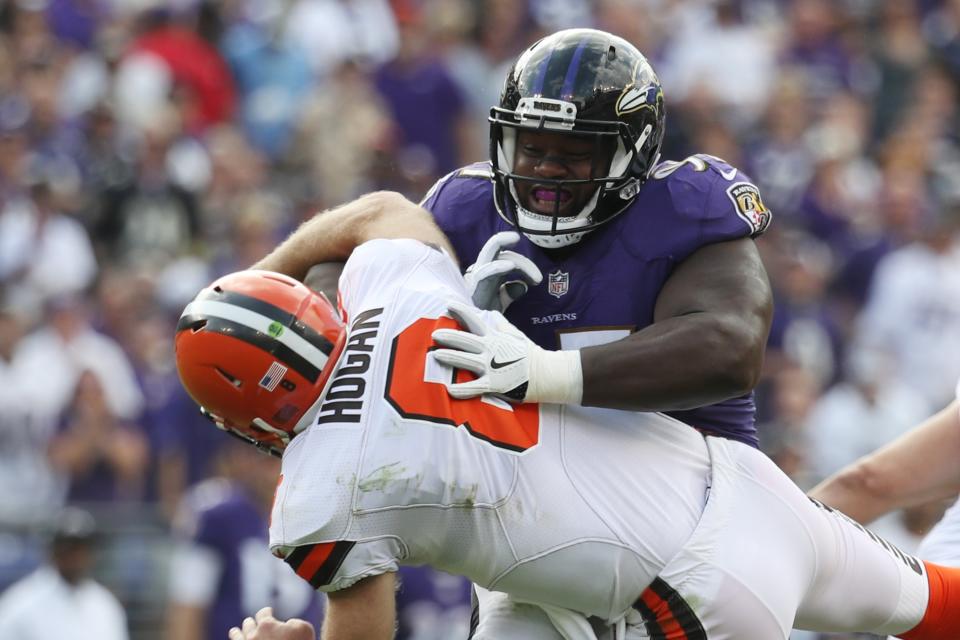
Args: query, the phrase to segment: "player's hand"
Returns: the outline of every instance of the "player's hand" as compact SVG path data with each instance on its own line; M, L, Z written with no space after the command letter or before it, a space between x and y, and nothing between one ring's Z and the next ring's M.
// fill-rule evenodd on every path
M515 245L520 239L519 233L512 231L506 231L495 234L485 243L478 256L476 262L468 267L464 276L471 298L476 306L482 309L504 312L510 304L527 292L530 285L539 284L543 278L539 269L529 258L505 248Z
M449 395L462 400L490 393L513 402L534 402L579 403L582 396L582 373L579 351L549 351L542 349L511 324L499 313L494 313L495 325L490 328L484 321L484 313L469 305L452 301L447 309L465 330L437 329L432 334L433 340L443 347L432 352L437 362L476 373L476 379L460 383L452 382L446 384Z
M516 402L524 401L527 394L530 371L530 358L541 349L501 316L494 330L484 324L482 311L465 304L451 301L448 311L466 331L450 329L436 329L432 335L434 341L448 349L440 349L433 352L437 361L455 368L468 370L477 375L476 379L467 382L447 384L448 393L455 398L462 399L487 394L494 394Z
M243 622L241 628L235 627L231 628L228 633L229 640L315 640L315 631L312 624L304 620L295 618L282 622L274 618L271 607L265 607L258 611L254 617L247 617Z

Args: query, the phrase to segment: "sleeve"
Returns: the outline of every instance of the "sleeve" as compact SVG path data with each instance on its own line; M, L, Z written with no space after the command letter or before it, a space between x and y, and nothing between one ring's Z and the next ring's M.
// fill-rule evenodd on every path
M274 546L273 553L285 560L299 576L308 582L313 588L326 592L338 591L349 587L362 579L398 570L400 561L404 554L402 544L396 538L381 538L367 541L339 541L293 546Z
M703 154L688 157L681 163L664 163L664 168L657 170L668 177L668 187L674 207L680 217L697 226L696 246L744 237L756 238L764 232L772 220L772 213L763 202L759 189L748 176L721 159Z
M433 184L419 204L436 216L437 209L439 209L438 202L444 187L459 173L458 169L442 177Z
M489 163L477 163L459 169L440 179L428 192L420 204L432 214L437 224L448 237L464 265L473 262L486 239L501 229L501 220L494 207L492 173Z

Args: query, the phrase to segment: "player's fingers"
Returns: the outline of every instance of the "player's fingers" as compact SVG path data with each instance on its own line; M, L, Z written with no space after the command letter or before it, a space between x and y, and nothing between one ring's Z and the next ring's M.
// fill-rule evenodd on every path
M287 621L286 625L288 626L290 640L312 640L315 636L315 629L311 623L302 619L294 618Z
M480 376L486 372L486 366L484 360L477 355L464 353L460 351L445 349L433 350L433 357L439 362L457 369L464 369L472 372Z
M482 319L482 314L479 310L472 306L458 301L451 301L448 305L448 310L453 317L464 328L468 331L478 336L484 336L487 331Z
M229 640L244 640L243 632L237 627L231 627L228 632L228 636Z
M479 253L475 264L483 264L492 261L505 246L511 246L515 244L519 241L519 234L514 231L504 231L493 235L484 244Z
M522 281L508 281L502 285L499 292L499 296L501 307L504 311L508 308L510 304L527 293L528 289L527 283Z
M439 345L471 353L481 353L484 349L482 342L478 337L473 334L457 330L444 328L435 330L432 334L433 340Z
M248 636L256 630L257 624L256 620L252 617L246 617L243 621L241 628L244 636Z
M447 389L449 394L456 399L468 399L480 396L488 391L487 384L481 379L462 383L452 383L446 384Z
M473 277L476 282L482 282L494 278L499 278L516 269L515 264L509 260L496 259L492 261L479 266L473 271Z
M543 278L542 273L537 265L527 257L513 251L505 250L500 253L497 261L506 261L513 265L513 270L519 271L522 278L530 284L539 284Z
M255 620L259 623L263 622L265 618L273 617L272 607L268 606L262 608L256 612L255 616Z

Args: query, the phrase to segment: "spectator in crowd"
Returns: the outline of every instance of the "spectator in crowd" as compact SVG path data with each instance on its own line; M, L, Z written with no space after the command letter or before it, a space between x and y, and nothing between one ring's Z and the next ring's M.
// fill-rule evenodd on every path
M57 174L57 168L38 159L28 171L24 179L25 193L22 197L0 202L0 279L11 302L37 313L45 302L52 297L78 295L91 285L97 273L98 267L89 235L81 223L61 210L62 199L69 196L71 190L62 184L61 180L70 181L69 177Z
M55 426L54 418L47 413L41 403L31 397L30 390L37 383L21 374L18 351L31 318L11 306L4 306L0 297L0 444L0 485L5 489L0 503L0 538L0 590L36 567L42 551L38 543L30 533L37 524L47 518L63 503L63 484L61 478L51 467L48 456L48 443Z
M960 208L954 206L936 212L932 219L920 220L921 239L889 253L878 264L869 296L857 320L857 334L853 349L876 351L889 360L891 369L897 374L897 383L912 389L928 403L925 413L931 413L934 407L947 404L953 392L952 380L960 376L960 259L957 231L960 220Z
M138 501L143 498L148 456L147 439L140 424L123 421L111 411L101 379L90 370L80 372L72 397L61 418L60 432L51 439L50 454L54 468L65 476L69 485L67 501L101 505L126 501Z
M404 189L423 192L439 177L451 171L467 159L466 152L473 149L464 96L445 63L431 47L429 23L416 2L405 2L403 12L399 18L400 47L396 58L376 70L374 80L377 89L390 110L399 136L395 171L399 171L410 183Z
M51 299L44 308L46 321L33 330L20 344L16 353L20 374L31 380L42 380L43 384L31 388L27 397L49 415L60 415L68 405L82 372L89 370L97 376L104 391L107 405L112 413L123 420L135 420L142 409L143 396L135 378L128 356L118 342L92 327L88 299L78 296L68 295Z
M200 233L201 219L196 195L179 183L171 172L174 147L182 133L182 124L175 111L168 109L156 115L151 123L139 132L143 134L138 145L135 173L131 181L109 189L100 196L102 209L97 219L96 236L103 252L108 260L130 267L138 266L156 269L187 253Z
M235 106L234 80L223 57L213 44L205 41L191 23L196 17L190 9L157 7L145 10L138 18L139 34L130 44L127 55L133 58L150 58L162 62L169 75L169 91L172 95L186 130L190 132L200 132L212 125L225 122L232 117ZM138 114L141 119L157 114Z
M167 640L219 640L226 637L229 628L245 617L254 615L262 607L269 606L285 617L299 617L319 625L321 606L318 594L280 559L271 555L267 547L268 519L279 472L278 460L264 455L243 443L230 441L223 446L218 457L220 472L217 476L197 484L184 497L174 523L176 545L171 562L171 575L166 630Z
M97 537L95 522L91 513L69 506L57 516L49 548L49 562L11 587L0 596L0 638L56 638L60 640L128 640L126 615L116 597L105 587L89 576L96 560L95 552L102 544Z

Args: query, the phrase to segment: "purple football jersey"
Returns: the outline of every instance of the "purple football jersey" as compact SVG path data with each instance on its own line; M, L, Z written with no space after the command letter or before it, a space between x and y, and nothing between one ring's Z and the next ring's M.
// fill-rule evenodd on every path
M757 189L747 177L721 160L700 154L679 162L662 162L643 185L635 202L615 219L589 233L570 251L543 251L523 236L514 250L532 259L543 272L544 281L511 305L506 314L508 319L538 344L547 349L576 348L620 338L651 324L658 294L675 267L698 248L716 242L759 235L768 225L771 215L761 202ZM464 268L473 263L486 240L497 232L513 229L495 210L489 163L479 163L456 171L438 182L423 201L451 241ZM707 432L758 446L755 424L755 406L753 393L697 409L669 413L674 417Z
M218 559L221 571L216 593L206 612L206 638L226 639L228 630L264 606L272 606L278 618L301 617L318 626L322 614L320 596L285 563L271 554L268 547L268 524L266 516L239 486L218 478L205 481L192 489L185 502L191 517L181 518L180 536L189 538L190 542L212 551Z

